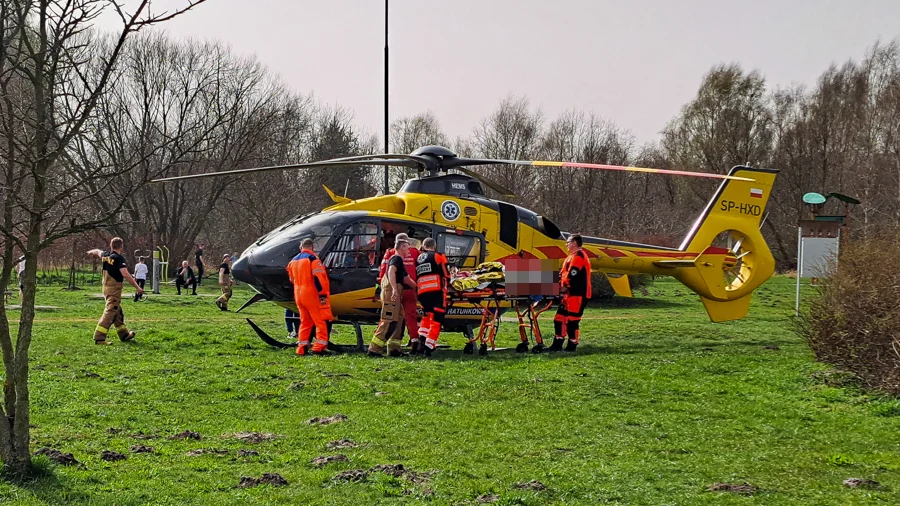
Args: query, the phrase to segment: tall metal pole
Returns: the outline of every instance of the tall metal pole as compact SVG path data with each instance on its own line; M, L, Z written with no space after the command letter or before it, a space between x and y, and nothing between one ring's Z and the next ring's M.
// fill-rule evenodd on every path
M803 246L802 225L798 225L798 246L797 269L796 297L795 310L795 315L799 317L800 311L800 290L801 274L803 266Z
M389 84L388 75L388 0L385 0L385 26L384 69L384 153L389 153L389 121L388 96L389 98L388 87ZM389 169L386 165L384 168L384 185L383 192L386 196L389 192Z

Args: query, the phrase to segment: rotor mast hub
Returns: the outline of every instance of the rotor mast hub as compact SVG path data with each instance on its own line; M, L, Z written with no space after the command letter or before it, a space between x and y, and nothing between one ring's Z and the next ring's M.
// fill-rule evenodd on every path
M420 169L419 172L427 171L430 175L435 176L442 172L448 172L444 166L444 162L449 160L458 158L458 155L446 147L437 145L429 145L421 147L409 154L412 156L417 156L424 157L429 160L428 166Z

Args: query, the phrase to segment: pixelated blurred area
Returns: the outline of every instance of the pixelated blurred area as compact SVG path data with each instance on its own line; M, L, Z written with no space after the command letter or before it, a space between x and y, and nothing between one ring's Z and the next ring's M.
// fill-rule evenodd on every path
M534 296L540 295L545 296L558 296L560 292L559 287L560 276L558 260L548 259L513 258L504 261L505 269L506 295L511 297Z

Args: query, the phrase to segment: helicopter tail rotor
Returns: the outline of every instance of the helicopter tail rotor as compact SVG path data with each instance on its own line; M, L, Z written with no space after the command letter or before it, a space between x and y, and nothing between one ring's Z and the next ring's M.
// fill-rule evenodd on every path
M682 269L674 276L700 295L711 319L715 322L727 321L742 318L748 312L751 293L774 274L775 264L774 259L760 231L760 223L777 174L777 170L743 167L735 167L728 174L737 178L724 181L703 212L697 219L681 246L681 251L700 252L687 268ZM753 179L749 183L743 179Z

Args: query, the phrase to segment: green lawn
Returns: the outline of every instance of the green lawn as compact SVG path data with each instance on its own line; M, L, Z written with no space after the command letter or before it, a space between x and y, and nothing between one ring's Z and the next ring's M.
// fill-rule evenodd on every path
M861 391L813 360L810 352L792 330L794 283L779 276L757 291L747 319L725 324L711 324L697 297L672 280L655 281L646 295L589 310L582 325L582 345L576 355L516 355L511 349L482 357L461 355L462 335L445 335L441 341L452 346L434 359L370 359L359 354L305 358L265 346L242 320L245 313L277 336L283 335L282 309L261 302L237 315L216 310L212 286L202 287L200 296L151 295L146 302L125 301L126 319L138 335L134 342L98 348L90 338L103 305L96 287L73 293L42 286L37 303L61 308L39 310L31 363L33 450L48 447L73 454L83 466L62 466L37 457L49 472L25 486L0 483L0 500L22 504L388 504L405 503L468 504L900 504L900 403ZM362 482L334 480L344 470L369 470L379 464L403 464L408 474L370 472ZM237 488L241 476L257 477L278 472L289 485ZM715 482L750 483L757 491L751 496L705 490ZM851 477L873 479L883 484L877 490L849 489L841 483ZM278 438L251 444L226 435L250 431L275 434ZM498 345L515 346L517 332L515 323L503 323ZM344 414L348 420L324 426L307 424L309 419ZM310 460L339 453L350 460L317 467ZM126 454L127 460L108 462L99 458L105 449ZM327 442L350 438L357 446L329 451ZM351 329L337 326L339 343L355 342ZM167 438L186 429L200 433L202 440ZM232 303L236 309L248 295L240 286ZM552 334L552 312L544 314L544 334ZM154 453L133 453L130 447L141 444L153 447ZM546 491L519 487L536 479ZM158 436L151 439L133 439L138 433ZM197 449L220 451L188 456Z

